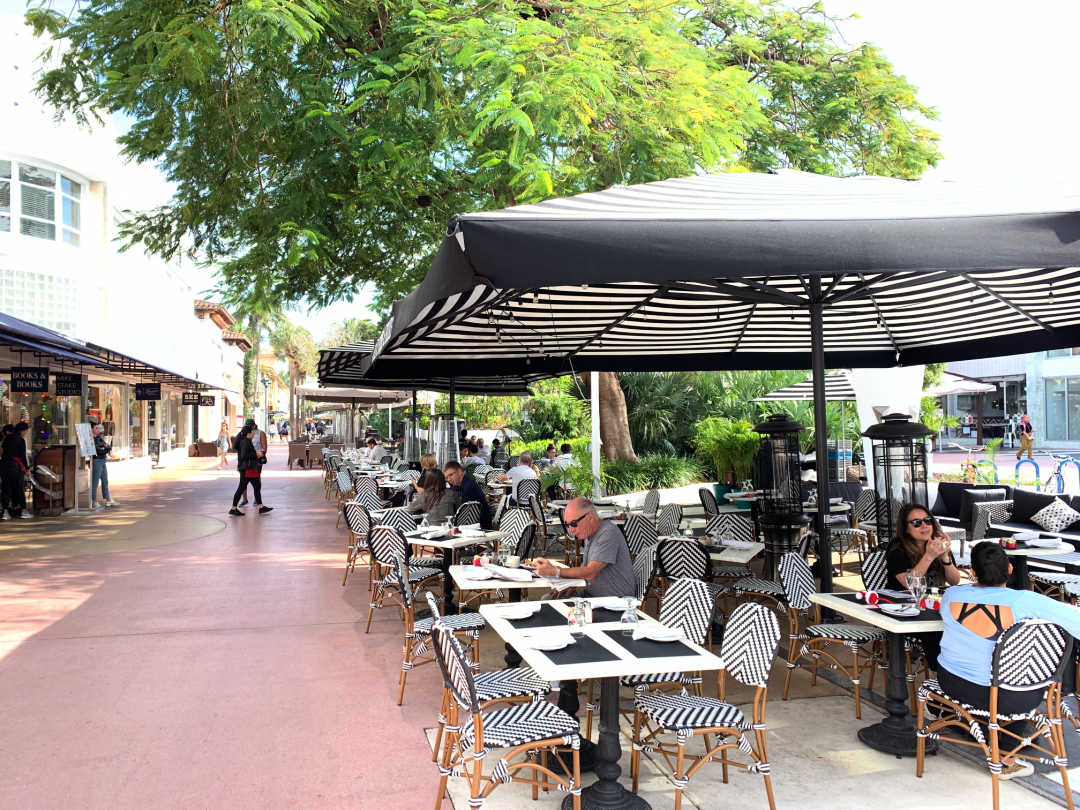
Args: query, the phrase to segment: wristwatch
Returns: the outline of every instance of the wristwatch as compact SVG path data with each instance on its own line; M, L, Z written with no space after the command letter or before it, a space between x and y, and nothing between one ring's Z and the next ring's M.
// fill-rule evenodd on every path
M561 570L560 568L556 568L556 578L562 578L561 575Z

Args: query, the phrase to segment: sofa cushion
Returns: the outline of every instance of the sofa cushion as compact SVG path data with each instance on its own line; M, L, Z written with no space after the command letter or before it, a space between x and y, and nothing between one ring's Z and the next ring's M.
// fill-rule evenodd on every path
M1016 488L1013 493L1013 509L1010 522L1019 523L1032 523L1032 516L1037 512L1051 503L1056 497L1055 495L1036 492L1024 489Z
M992 500L1010 500L1013 487L1007 485L985 484L970 485L965 482L943 481L937 483L937 495L931 513L937 517L946 516L957 518L960 516L962 494L965 489L974 490L989 489L1004 490L1006 495Z
M1056 498L1032 516L1032 521L1047 531L1053 533L1060 532L1080 520L1080 513L1073 509L1063 500Z
M1006 490L1002 488L966 488L961 491L958 519L961 526L967 527L971 526L973 518L973 504L991 501L1006 501Z

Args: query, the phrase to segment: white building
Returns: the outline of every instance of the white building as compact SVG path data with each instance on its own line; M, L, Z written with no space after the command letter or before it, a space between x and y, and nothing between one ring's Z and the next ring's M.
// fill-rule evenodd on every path
M74 423L95 416L105 423L119 457L146 454L149 440L161 440L162 450L187 446L195 436L213 441L224 416L235 429L235 416L242 413L242 367L245 338L232 332L232 316L216 305L200 308L208 276L182 261L166 262L135 248L121 253L116 237L125 211L149 208L165 201L171 192L156 171L122 162L111 126L86 128L69 121L59 122L33 91L44 41L35 38L17 14L0 17L0 48L6 56L0 71L0 312L53 330L116 355L117 363L104 367L62 365L42 354L30 360L15 347L9 360L12 365L48 365L51 371L78 371L86 376L83 397L61 397L45 398L47 433L38 443L71 443ZM42 398L11 393L7 368L0 368L4 394L0 406L5 421L42 418ZM153 368L165 372L161 401L137 401L134 382L154 380ZM181 406L181 393L199 388L216 398L213 407Z

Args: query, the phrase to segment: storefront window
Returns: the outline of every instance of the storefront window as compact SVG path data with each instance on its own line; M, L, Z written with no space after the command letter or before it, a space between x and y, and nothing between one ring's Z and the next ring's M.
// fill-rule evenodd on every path
M52 384L50 392L40 393L12 392L8 389L5 379L4 392L0 399L0 411L4 423L14 424L23 420L31 427L26 438L31 451L35 451L48 446L73 443L72 415L78 412L79 397L56 397Z
M144 434L145 402L135 399L135 388L131 386L129 396L130 453L134 457L140 457L144 455L145 438Z
M125 457L128 451L128 397L127 386L122 383L91 383L88 387L87 415L100 422L103 427L106 442L112 445L114 456Z
M1046 421L1045 438L1050 441L1067 439L1068 431L1068 418L1066 402L1067 382L1066 378L1046 378L1045 383ZM1074 379L1074 386L1080 391L1080 379Z

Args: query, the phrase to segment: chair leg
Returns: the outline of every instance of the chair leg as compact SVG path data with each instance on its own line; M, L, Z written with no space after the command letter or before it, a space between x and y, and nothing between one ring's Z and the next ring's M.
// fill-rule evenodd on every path
M585 732L584 737L591 740L591 730L593 718L594 681L590 678L587 682L586 695L586 713Z
M920 734L916 734L916 777L922 777L925 763L925 737ZM923 731L925 727L925 712L926 706L925 701L918 701L915 705L917 706L916 715L916 731Z
M432 761L437 763L441 747L445 724L445 719L449 710L450 690L444 686L443 691L442 700L433 751Z
M677 780L675 794L675 810L681 810L682 802L684 772L683 771L684 767L685 745L686 744L680 740L677 745L676 780Z
M856 719L861 719L860 684L860 675L858 659L858 650L852 651L853 663L853 676L852 681L854 688L855 713Z
M581 798L580 789L581 785L580 764L580 749L572 749L572 761L573 779L574 787L579 789L579 792L572 794L573 797L572 802L573 810L581 810Z
M401 672L399 680L399 692L397 700L397 706L402 705L406 682L408 669L411 668L411 645L407 639L406 643Z
M638 790L640 759L640 751L638 747L640 744L641 722L641 712L636 707L634 713L631 760L632 792L636 794Z

